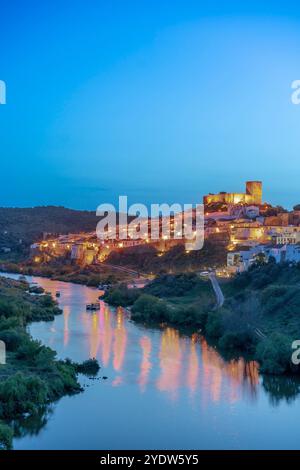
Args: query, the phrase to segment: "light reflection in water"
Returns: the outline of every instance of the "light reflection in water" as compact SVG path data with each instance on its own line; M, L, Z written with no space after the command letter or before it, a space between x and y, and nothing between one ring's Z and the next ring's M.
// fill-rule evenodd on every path
M158 389L169 393L171 398L174 400L178 397L178 390L181 384L180 374L183 361L183 356L184 342L180 339L178 331L168 327L163 330L161 337L161 344L159 356L160 360L160 374L157 380L156 385Z
M124 322L124 315L123 308L119 307L116 313L116 326L114 330L114 342L113 349L114 355L113 364L115 371L121 371L123 366L126 351L127 337L127 331Z
M151 352L152 348L151 339L147 336L145 335L140 338L140 344L142 351L142 359L140 367L140 372L138 380L138 382L140 386L140 389L143 393L145 390L149 379L149 375L151 370L152 364L150 359L151 357Z
M111 314L108 308L109 307L105 307L103 317L103 325L102 323L103 331L101 332L102 342L102 353L101 358L103 366L107 367L110 360L111 348L113 336L113 330L111 324Z
M196 334L193 334L190 341L190 350L188 360L187 384L192 396L193 396L197 388L197 385L199 373L199 363L197 349L197 339L198 339Z
M57 290L61 291L59 302L64 311L63 318L57 317L54 323L50 323L48 327L49 334L48 341L55 349L62 350L64 357L70 356L69 352L76 347L81 348L84 356L97 357L103 369L107 369L107 375L110 375L112 386L121 386L129 382L137 384L141 393L147 392L147 388L154 387L175 402L186 389L194 402L205 407L210 403L217 403L222 400L232 404L246 397L251 400L256 400L259 380L257 364L242 359L225 361L214 348L209 346L202 336L195 334L190 337L182 336L175 328L167 327L159 332L136 326L128 321L128 316L124 308L112 309L100 301L101 310L93 313L85 311L86 303L95 302L99 294L97 290L76 286L72 284L39 279L40 284L54 295ZM63 335L61 349L59 342L60 324ZM86 340L88 344L88 353L85 352ZM84 336L80 335L81 330L85 332Z
M67 305L64 309L63 313L64 319L64 346L65 348L68 344L69 340L69 318L71 311L71 309L69 305Z

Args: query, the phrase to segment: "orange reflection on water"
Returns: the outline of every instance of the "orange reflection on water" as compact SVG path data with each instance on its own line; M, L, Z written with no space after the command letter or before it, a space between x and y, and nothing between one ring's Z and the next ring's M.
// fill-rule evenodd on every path
M115 317L104 303L105 302L100 302L100 311L92 314L86 312L83 316L83 321L89 328L89 337L90 357L98 357L103 365L104 366L108 366L111 360L111 358L115 371L121 371L123 366L126 352L127 338L127 331L124 319L123 308L118 308Z
M189 338L181 335L176 329L168 327L162 330L160 334L154 334L146 329L138 329L132 324L128 323L125 311L120 307L114 312L101 301L99 311L91 314L85 310L85 303L95 302L98 297L98 291L89 289L82 289L80 296L80 308L78 318L87 339L90 357L98 357L100 364L104 367L112 367L116 375L111 382L113 386L118 386L126 382L126 372L130 378L135 374L135 380L141 392L151 385L149 381L150 373L154 376L154 383L157 390L166 393L174 400L178 398L180 389L183 394L187 389L195 404L201 402L204 407L211 402L217 403L223 401L232 404L246 396L252 400L256 399L259 379L257 362L247 362L242 358L235 360L225 361L214 347L209 346L202 336L195 334ZM58 290L62 293L59 302L63 304L64 309L63 322L63 346L67 349L72 341L72 320L71 315L78 287L74 285L42 280L42 286L54 294ZM49 339L50 344L55 340L55 329ZM133 357L138 357L140 364L134 363ZM130 360L126 362L126 353ZM142 348L137 351L136 346Z
M190 345L190 351L188 361L187 384L192 394L194 394L196 390L197 386L199 371L199 363L197 349L197 342L198 338L197 334L193 334L191 338Z
M161 391L165 391L170 392L172 398L176 400L178 391L180 384L180 373L182 365L183 345L180 339L179 332L172 328L167 328L162 332L161 339L161 346L159 355L161 372L156 384L157 388Z
M113 335L113 329L111 323L111 315L108 307L106 305L104 311L103 316L102 335L102 362L104 366L107 366L110 360L111 350Z
M123 382L123 378L121 376L117 376L113 381L112 384L115 388L116 387L122 384Z
M210 400L218 402L222 393L222 398L227 398L230 403L236 402L239 399L241 391L247 392L250 397L255 398L257 386L259 381L258 366L255 361L246 362L243 358L229 361L225 361L214 348L209 347L205 339L201 337L200 341L202 357L202 362L204 374L203 387L203 399L205 403ZM222 386L224 381L224 388Z
M209 346L203 337L195 334L189 339L180 336L179 332L172 328L167 328L162 332L159 356L160 362L160 374L155 385L158 390L170 393L172 399L176 399L180 388L187 387L193 395L200 392L204 406L211 401L218 403L221 398L233 403L240 399L242 394L247 393L252 399L256 399L256 391L259 380L257 363L253 361L247 362L241 358L229 361L225 361L215 349ZM147 368L147 353L142 343L143 356L139 384L145 380Z
M150 359L152 347L151 341L149 337L147 336L143 336L140 340L140 344L142 351L142 359L140 369L140 374L138 378L138 382L140 386L141 391L144 392L147 384L148 382L149 375L152 365Z
M64 320L64 346L67 346L69 342L69 318L71 311L71 309L69 305L68 305L64 308L63 312Z
M114 338L113 351L114 357L113 362L113 366L116 371L120 371L122 369L126 350L127 336L127 331L124 322L124 313L122 307L118 307L116 315L116 327L114 330Z
M96 358L98 353L100 342L100 338L101 338L100 334L99 325L99 316L95 314L93 314L91 320L90 337L90 358Z

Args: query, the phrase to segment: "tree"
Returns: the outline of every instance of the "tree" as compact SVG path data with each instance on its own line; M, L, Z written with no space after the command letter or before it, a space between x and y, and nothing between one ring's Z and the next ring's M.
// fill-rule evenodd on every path
M291 362L291 355L292 351L291 346L292 342L286 335L279 333L273 333L272 335L259 343L256 350L256 354L257 358L261 365L261 371L264 373L278 375L286 373L290 370Z
M133 319L139 320L138 319L151 322L160 322L168 319L169 315L169 309L165 301L161 300L156 297L147 294L143 294L136 300L132 307L132 315Z
M12 448L13 430L7 425L0 423L0 450L11 450Z

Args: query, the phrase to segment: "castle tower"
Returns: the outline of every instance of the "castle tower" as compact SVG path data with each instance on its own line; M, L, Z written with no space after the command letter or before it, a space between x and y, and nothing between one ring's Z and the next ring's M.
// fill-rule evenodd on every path
M262 204L262 182L260 181L247 181L246 184L246 194L252 196L253 200L252 203L255 204Z

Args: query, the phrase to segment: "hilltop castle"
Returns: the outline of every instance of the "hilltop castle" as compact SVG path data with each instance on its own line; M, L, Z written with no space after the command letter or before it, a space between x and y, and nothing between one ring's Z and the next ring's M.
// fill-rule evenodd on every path
M216 203L235 204L251 204L258 205L262 204L262 181L246 181L246 193L233 193L221 192L218 194L211 194L204 196L203 200L204 204Z

